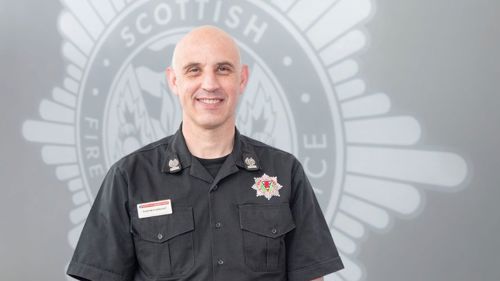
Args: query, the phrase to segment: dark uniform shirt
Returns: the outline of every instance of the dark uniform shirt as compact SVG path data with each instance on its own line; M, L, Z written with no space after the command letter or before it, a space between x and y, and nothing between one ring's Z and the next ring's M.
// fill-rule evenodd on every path
M93 204L67 272L71 276L81 280L125 281L130 280L179 280L258 281L310 280L341 269L343 265L310 184L299 161L290 154L241 135L236 131L233 151L226 158L214 178L188 150L181 129L176 134L151 144L125 157L112 166L105 178ZM137 205L166 199L170 199L171 213L143 218L139 218Z

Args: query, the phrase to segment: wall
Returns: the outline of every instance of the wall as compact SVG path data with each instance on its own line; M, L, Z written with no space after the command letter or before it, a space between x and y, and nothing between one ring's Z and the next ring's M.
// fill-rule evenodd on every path
M2 123L1 172L2 181L0 275L2 280L65 280L64 272L83 222L104 172L114 160L136 147L175 131L180 120L178 104L162 79L175 41L192 26L215 23L234 35L242 48L243 58L252 71L251 81L239 107L238 127L243 132L296 154L306 167L347 267L329 280L498 280L499 244L494 237L500 229L498 199L499 131L498 95L500 60L499 4L492 1L441 1L430 3L415 1L392 2L371 0L238 2L202 1L175 1L76 1L45 2L25 1L0 1L0 79Z

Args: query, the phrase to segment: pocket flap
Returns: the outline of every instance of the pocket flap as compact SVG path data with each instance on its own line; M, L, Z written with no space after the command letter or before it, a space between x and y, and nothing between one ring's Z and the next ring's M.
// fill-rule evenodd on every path
M276 238L285 234L294 229L295 226L288 203L276 205L266 204L267 205L260 204L251 204L239 205L240 223L241 229L271 238Z
M171 239L172 238L190 231L194 231L194 225L192 207L180 207L178 208L174 208L172 214L139 219L140 218L133 218L131 232L142 239L148 241L156 243L162 243Z

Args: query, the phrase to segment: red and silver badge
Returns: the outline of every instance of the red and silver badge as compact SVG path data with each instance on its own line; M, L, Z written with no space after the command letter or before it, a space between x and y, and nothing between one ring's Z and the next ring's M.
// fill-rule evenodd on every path
M256 178L254 178L255 182L255 184L251 187L257 191L256 197L260 197L258 196L263 196L269 200L274 196L280 196L279 191L282 187L283 186L278 183L277 178L278 177L271 177L265 174L263 176Z

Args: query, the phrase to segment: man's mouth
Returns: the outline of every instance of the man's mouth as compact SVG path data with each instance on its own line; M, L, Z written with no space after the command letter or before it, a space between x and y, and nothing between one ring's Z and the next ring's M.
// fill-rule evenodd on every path
M207 104L215 104L219 103L223 101L223 99L217 98L198 98L197 101Z

